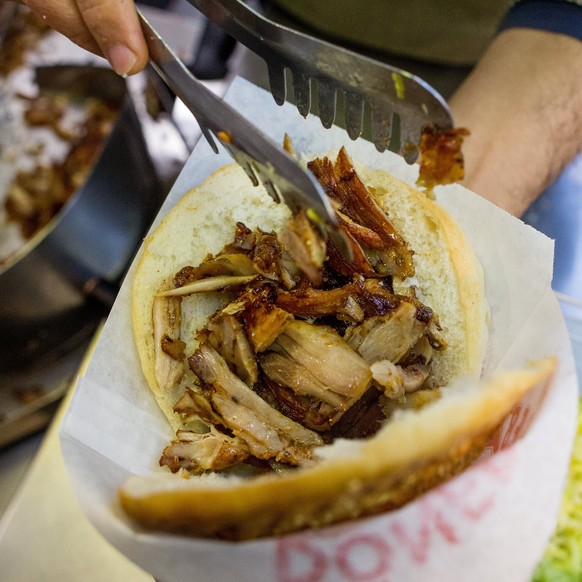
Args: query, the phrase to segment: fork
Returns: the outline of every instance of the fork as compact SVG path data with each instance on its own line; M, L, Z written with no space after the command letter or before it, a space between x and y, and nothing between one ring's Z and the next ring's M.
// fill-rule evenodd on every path
M410 164L416 160L422 129L430 124L440 130L451 129L453 125L451 113L443 97L423 80L405 71L296 31L271 21L239 0L187 0L197 9L252 51L264 59L268 70L270 89L277 104L284 104L287 94L285 69L291 70L295 102L301 115L306 116L312 108L312 90L317 93L317 114L325 128L329 128L335 120L339 95L343 95L345 127L350 138L355 139L362 134L366 102L370 110L371 140L380 152L388 148L398 151Z
M344 256L349 257L350 251L344 234L338 227L335 212L322 187L313 175L302 168L295 159L195 78L153 27L144 15L138 11L148 48L151 66L190 110L197 120L203 134L214 151L218 153L217 139L245 171L255 186L262 183L269 195L277 202L284 201L293 213L305 210L309 218L329 237Z

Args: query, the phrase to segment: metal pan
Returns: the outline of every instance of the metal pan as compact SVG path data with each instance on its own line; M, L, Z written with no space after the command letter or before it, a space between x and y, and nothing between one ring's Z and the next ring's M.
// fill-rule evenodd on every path
M107 68L72 66L39 67L36 77L40 88L65 88L77 94L118 100L120 113L95 165L84 184L49 223L40 231L7 263L0 267L0 372L38 366L67 352L92 333L111 305L120 281L164 198L164 194L144 140L139 122L124 80Z

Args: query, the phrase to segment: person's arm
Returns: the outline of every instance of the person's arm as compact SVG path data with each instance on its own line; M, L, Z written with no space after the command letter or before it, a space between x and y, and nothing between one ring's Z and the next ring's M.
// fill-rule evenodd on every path
M53 28L66 36L83 48L106 58L119 75L131 75L143 69L147 62L148 52L133 0L38 0L21 0L21 2L38 14Z
M545 0L524 0L510 11L511 28L503 31L495 38L484 56L450 101L455 123L459 127L466 127L472 132L463 149L466 160L466 177L464 182L467 186L515 215L521 215L529 205L558 175L565 166L582 148L582 41L575 36L580 29L582 7L572 2ZM147 61L147 49L132 0L20 0L46 19L48 24L88 50L105 56L119 74L134 74L143 68ZM542 11L531 29L531 8ZM557 4L564 18L555 20ZM555 32L540 29L559 30L561 26L567 31Z
M463 184L516 216L520 216L534 199L551 183L582 148L582 42L572 35L518 26L501 31L470 75L450 100L455 125L468 128L471 133L463 146L466 174ZM578 11L578 18L582 18L582 8L572 6Z

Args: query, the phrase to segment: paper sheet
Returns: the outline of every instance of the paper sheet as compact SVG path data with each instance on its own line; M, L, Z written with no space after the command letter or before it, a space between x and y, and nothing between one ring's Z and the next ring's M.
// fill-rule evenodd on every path
M535 403L524 404L489 452L511 443L526 426L527 416L535 417L525 436L512 447L494 455L400 510L315 531L274 539L241 543L215 542L135 531L116 503L116 490L131 473L145 474L156 469L159 453L173 434L142 379L132 337L129 284L126 280L104 329L87 372L78 385L61 430L62 449L76 494L88 518L113 545L161 581L211 581L352 582L360 580L409 582L462 580L466 582L528 581L554 527L575 429L577 398L575 370L566 330L557 301L550 289L553 247L552 241L457 185L438 188L437 196L463 226L484 267L492 319L490 347L486 359L487 370L523 365L526 359L558 354L560 362L556 377L537 415L533 415ZM351 143L342 129L324 130L317 118L302 119L293 106L276 107L270 95L237 78L227 94L227 101L279 142L287 131L299 153L322 154L346 144L350 157L387 170L413 184L417 169L390 153L379 154L372 145L362 140ZM184 193L217 168L231 161L227 154L215 155L205 142L200 142L185 166L160 213L159 221Z

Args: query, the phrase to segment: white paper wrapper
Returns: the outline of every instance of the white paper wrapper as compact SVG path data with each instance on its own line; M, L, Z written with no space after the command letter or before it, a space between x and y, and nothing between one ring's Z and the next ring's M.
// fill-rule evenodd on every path
M558 354L561 363L545 398L521 403L479 464L398 511L298 535L244 543L217 542L135 531L116 503L116 491L131 473L144 474L155 471L160 452L173 434L142 379L132 337L130 306L131 272L108 319L85 376L81 378L61 430L62 449L74 487L85 513L101 534L136 563L162 581L274 581L287 582L424 581L527 581L553 530L575 430L577 391L575 372L567 333L556 298L550 290L553 242L459 186L440 187L436 195L463 226L484 267L492 318L490 343L485 371L521 366L527 359ZM362 140L352 143L341 129L324 130L317 118L301 119L293 106L276 107L270 95L237 78L226 99L280 143L286 131L300 153L322 154L346 145L351 156L371 167L382 167L412 184L418 171L390 153L379 154L372 145ZM163 216L186 191L231 159L225 153L217 156L201 141L184 168L159 216ZM491 456L525 434L513 447Z

